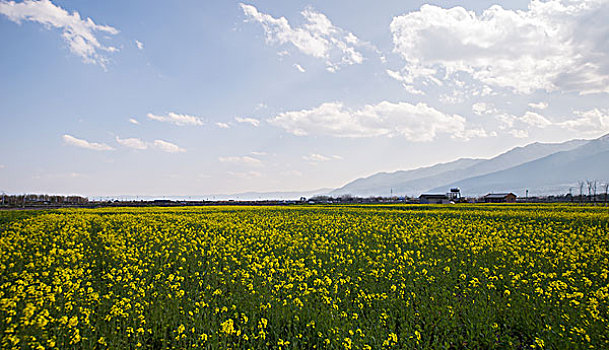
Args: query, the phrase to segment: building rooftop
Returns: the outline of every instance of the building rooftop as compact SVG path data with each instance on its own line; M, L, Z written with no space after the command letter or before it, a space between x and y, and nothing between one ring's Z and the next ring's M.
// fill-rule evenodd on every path
M514 195L515 197L515 194L511 193L490 193L486 195L485 194L484 198L494 198L499 199L507 197L509 195Z
M419 198L423 197L428 198L444 198L448 199L448 196L445 194L421 194Z

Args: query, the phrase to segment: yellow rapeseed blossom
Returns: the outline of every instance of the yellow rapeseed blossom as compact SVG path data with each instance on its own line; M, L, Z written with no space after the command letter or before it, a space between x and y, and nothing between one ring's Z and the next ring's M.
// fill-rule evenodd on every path
M312 349L455 348L531 348L609 348L607 335L609 307L609 214L606 208L565 204L541 205L514 205L434 206L387 205L248 207L227 206L203 207L66 209L49 211L0 212L0 348L208 348L221 349L302 348Z

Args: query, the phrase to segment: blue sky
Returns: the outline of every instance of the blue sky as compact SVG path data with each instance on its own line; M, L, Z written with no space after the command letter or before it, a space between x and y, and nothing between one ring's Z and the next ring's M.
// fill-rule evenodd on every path
M358 177L379 172L413 168L465 157L490 157L515 146L536 142L558 142L575 138L594 138L609 132L609 0L566 0L493 2L485 1L386 2L372 5L367 1L300 2L270 1L235 2L65 1L0 1L0 120L3 132L0 141L0 190L9 193L55 193L91 195L194 195L256 191L283 191L338 187Z

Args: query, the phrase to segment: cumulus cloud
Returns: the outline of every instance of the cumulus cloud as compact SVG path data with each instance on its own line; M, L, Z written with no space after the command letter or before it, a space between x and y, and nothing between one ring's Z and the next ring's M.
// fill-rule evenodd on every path
M128 121L133 124L138 125L141 123L137 120L133 118L130 118Z
M90 18L81 18L80 14L75 11L71 14L67 11L48 0L27 0L19 2L0 0L0 13L5 15L12 21L18 23L25 21L35 22L43 25L47 28L57 28L63 31L62 36L67 43L69 48L72 53L81 57L84 62L97 64L103 67L108 63L108 59L105 55L106 52L113 52L118 51L115 47L102 45L96 36L96 33L102 33L108 35L114 35L118 34L118 30L110 26L97 24Z
M216 122L215 125L220 128L224 128L225 129L230 128L230 125L226 123L220 122Z
M496 88L506 88L518 93L529 94L538 90L576 92L582 94L609 92L609 28L609 3L605 0L556 0L540 1L532 0L526 10L509 10L495 4L478 15L461 7L446 9L431 5L424 5L417 11L394 17L390 27L393 35L394 51L400 55L406 63L399 75L392 74L406 85L414 88L417 82L437 83L438 78L444 82L453 80L459 74L466 74L480 84Z
M218 160L223 163L228 163L249 166L260 166L262 165L262 161L256 158L249 156L229 156L227 157L219 157Z
M143 50L144 48L144 47L143 43L137 40L135 40L136 47L140 50Z
M537 113L529 111L528 111L519 119L523 122L529 125L535 126L538 127L546 127L552 125L552 122L545 117Z
M136 138L130 138L122 139L117 136L116 139L117 143L118 143L123 146L134 149L143 150L147 149L148 148L148 144L140 139Z
M518 138L527 138L529 135L527 130L519 129L513 129L508 131L508 133L512 135L513 137Z
M152 146L162 151L170 153L179 153L186 152L186 150L182 148L175 144L162 140L154 140L152 144Z
M138 138L128 138L122 139L117 136L116 139L117 143L125 147L138 150L157 149L165 152L172 153L176 153L185 152L186 150L180 147L175 144L162 140L155 140L151 142L148 142Z
M235 120L239 123L243 123L250 124L255 127L259 126L260 122L258 119L251 118L247 117L248 118L239 117L235 117Z
M98 143L90 142L86 140L77 138L67 134L62 136L64 143L68 145L86 149L98 151L108 151L115 149L110 146L103 143Z
M147 116L150 119L162 122L173 124L179 126L198 126L203 125L203 121L199 117L183 114L179 114L171 112L164 116L148 113Z
M363 55L355 48L359 46L367 45L362 42L352 33L335 26L325 15L310 8L305 9L301 13L307 23L299 27L293 27L285 17L275 18L270 15L258 11L256 7L241 3L241 8L249 20L261 24L265 32L267 43L281 45L290 44L297 48L302 53L325 61L328 70L334 71L345 65L359 64L363 62Z
M528 106L534 109L541 110L543 110L547 108L548 107L548 103L544 102L541 102L537 103L529 103Z
M325 135L339 137L350 137L354 138L382 136L393 137L403 137L411 141L432 141L440 132L450 135L454 138L468 138L465 118L455 114L451 115L443 113L421 102L415 105L403 102L395 103L384 101L374 105L366 105L360 109L353 110L346 108L341 102L329 102L312 109L285 112L267 120L270 124L280 127L295 135Z
M488 115L497 114L498 110L491 104L489 103L479 102L472 105L472 110L475 114L480 116L484 115Z
M574 116L567 120L558 122L536 112L526 111L521 117L504 112L500 112L495 117L499 120L501 124L500 128L515 137L522 138L528 137L528 131L531 127L544 128L548 127L565 129L587 134L592 134L605 133L609 132L609 109L603 109L596 108L584 111L577 111L573 112Z
M560 126L572 130L581 131L590 133L607 132L609 131L609 109L601 109L596 108L586 111L577 111L573 112L578 116L578 118L558 123L556 124Z

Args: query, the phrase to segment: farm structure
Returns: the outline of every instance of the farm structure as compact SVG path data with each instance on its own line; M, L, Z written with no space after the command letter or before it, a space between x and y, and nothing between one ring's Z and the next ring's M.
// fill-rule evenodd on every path
M483 197L485 203L515 203L516 201L517 196L513 193L489 193Z
M446 194L421 194L419 197L419 203L424 204L450 204L451 202L448 195Z

